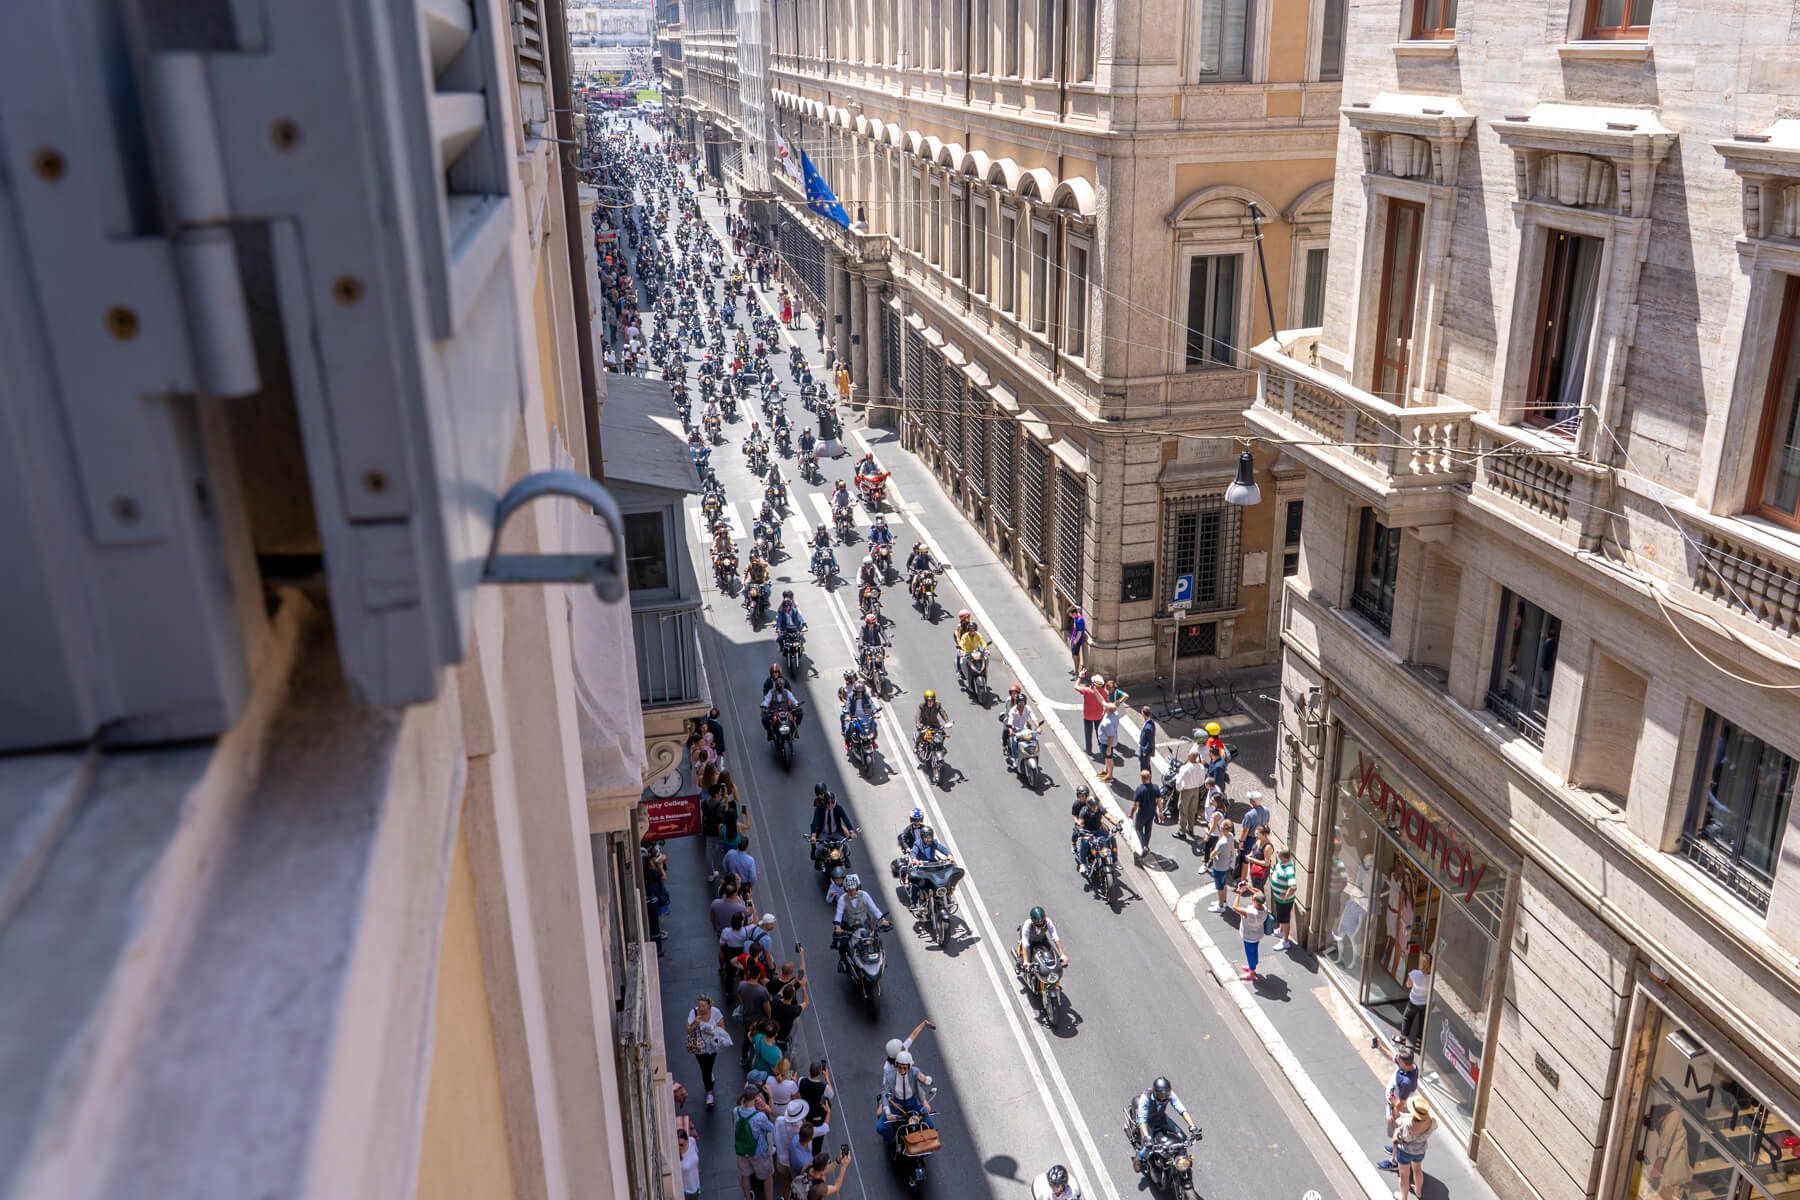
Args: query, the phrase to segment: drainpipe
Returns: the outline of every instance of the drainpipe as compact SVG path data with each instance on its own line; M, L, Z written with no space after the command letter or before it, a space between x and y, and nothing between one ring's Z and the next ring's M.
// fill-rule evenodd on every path
M580 327L576 340L581 391L583 431L590 476L598 482L605 483L600 426L600 405L586 269L585 248L588 233L580 227L578 149L574 139L571 84L565 14L562 0L553 0L545 5L546 39L550 53L553 92L552 101L560 166L565 236L573 302Z

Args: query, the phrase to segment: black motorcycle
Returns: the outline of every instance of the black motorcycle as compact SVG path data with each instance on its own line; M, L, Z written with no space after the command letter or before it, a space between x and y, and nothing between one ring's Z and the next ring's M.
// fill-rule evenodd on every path
M750 583L743 588L743 601L747 614L753 629L760 629L769 612L770 583Z
M848 757L857 767L860 774L866 778L871 773L875 753L878 747L874 718L857 718L849 721L845 729L844 738Z
M948 722L944 728L926 726L919 729L915 743L915 752L920 772L928 783L937 783L946 763Z
M791 677L798 678L801 666L801 660L804 653L804 635L796 629L781 632L778 641L783 661Z
M849 836L840 834L830 834L817 837L807 836L812 864L819 877L822 886L829 887L835 868L843 868L847 873L851 870Z
M936 582L935 573L928 571L919 571L911 581L909 587L914 604L929 620L936 616L938 609Z
M1083 834L1076 843L1077 866L1084 880L1085 889L1109 901L1115 897L1119 883L1119 869L1116 833L1110 829L1099 832ZM1085 860L1080 852L1085 847Z
M1149 1149L1138 1163L1139 1169L1146 1177L1152 1189L1178 1198L1191 1194L1198 1196L1193 1184L1193 1160L1189 1147L1202 1138L1201 1132L1197 1129L1186 1133L1157 1130L1153 1132ZM1125 1130L1135 1157L1142 1148L1143 1140L1138 1128L1135 1101L1127 1105Z
M772 710L769 718L774 751L784 769L791 769L795 752L798 721L798 713L788 707Z
M905 881L904 896L915 919L915 926L927 930L940 947L947 945L950 920L957 910L953 891L966 873L958 863L942 861L921 862L904 855L891 865L891 873Z
M862 677L868 685L870 692L878 697L887 697L888 677L885 658L885 650L879 647L870 646L863 649L859 656L859 666Z
M861 925L834 937L834 946L840 953L840 969L846 974L868 1008L870 1018L879 1017L882 978L885 970L885 952L878 930L866 925Z
M1015 971L1030 998L1039 1011L1040 1018L1051 1028L1057 1027L1065 1002L1061 984L1062 967L1058 955L1047 946L1032 947L1029 961L1022 962L1015 958Z

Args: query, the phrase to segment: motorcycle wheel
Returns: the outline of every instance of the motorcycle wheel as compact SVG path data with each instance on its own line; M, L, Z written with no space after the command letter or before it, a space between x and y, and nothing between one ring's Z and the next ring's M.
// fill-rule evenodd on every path
M1060 1023L1060 1013L1062 1002L1062 995L1059 987L1045 991L1042 998L1041 1010L1043 1021L1047 1027L1054 1030Z
M791 770L793 761L793 743L792 738L778 741L777 747L778 757L784 770Z
M865 994L869 1015L872 1020L879 1019L881 1004L881 993L880 984L878 980L866 987Z
M934 939L941 948L947 943L948 920L943 901L940 897L933 896L931 903L931 927Z

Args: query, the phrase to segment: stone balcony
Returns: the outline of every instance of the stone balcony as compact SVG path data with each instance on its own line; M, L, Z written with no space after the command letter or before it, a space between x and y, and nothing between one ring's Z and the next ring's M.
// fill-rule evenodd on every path
M1482 414L1473 417L1475 459L1471 503L1574 550L1596 551L1606 534L1613 480L1611 468L1576 457L1572 445L1535 430L1503 425Z
M1256 398L1245 418L1252 434L1269 439L1316 471L1383 510L1390 524L1401 526L1448 522L1455 493L1473 479L1474 410L1460 404L1401 407L1377 397L1316 366L1319 329L1286 331L1250 351L1257 371Z
M1724 611L1722 620L1752 641L1789 658L1800 652L1800 541L1763 523L1735 517L1713 515L1690 503L1676 503L1670 511L1683 532L1686 551L1675 586Z

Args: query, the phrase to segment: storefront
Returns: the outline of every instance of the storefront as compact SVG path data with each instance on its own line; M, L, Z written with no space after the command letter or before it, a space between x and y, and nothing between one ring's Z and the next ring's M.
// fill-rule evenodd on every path
M1409 1030L1421 1051L1421 1079L1442 1118L1466 1140L1473 1129L1499 988L1501 932L1509 899L1510 856L1446 796L1410 778L1399 757L1370 732L1339 724L1328 841L1314 911L1321 915L1313 939L1328 973L1390 1041L1400 1035L1407 1008L1409 974L1416 969L1430 976L1423 1019Z
M1779 1200L1800 1193L1800 1132L1795 1120L1800 1111L1793 1098L1779 1095L1777 1086L1740 1058L1720 1034L1692 1012L1680 1016L1654 1002L1645 1007L1648 1067L1637 1104L1632 1147L1623 1175L1624 1200Z

